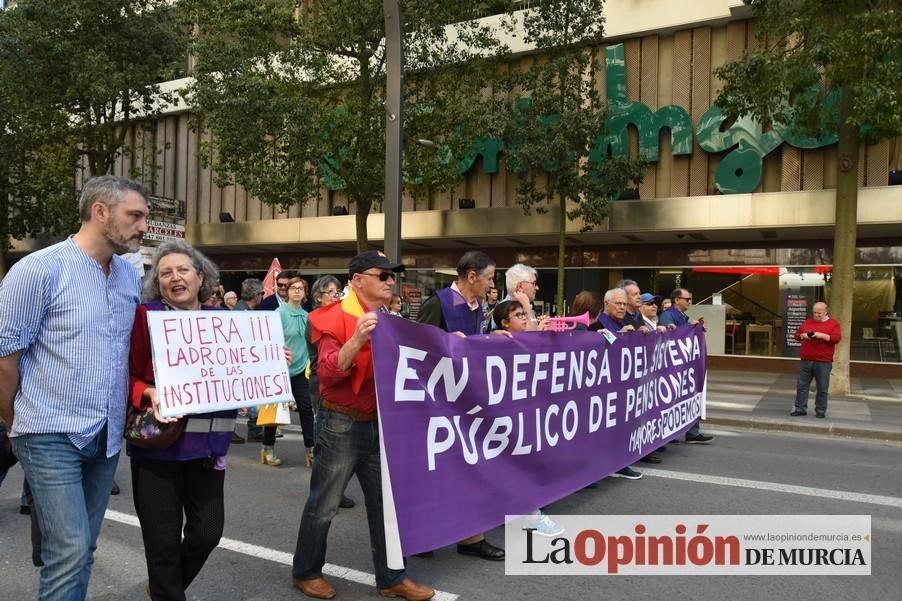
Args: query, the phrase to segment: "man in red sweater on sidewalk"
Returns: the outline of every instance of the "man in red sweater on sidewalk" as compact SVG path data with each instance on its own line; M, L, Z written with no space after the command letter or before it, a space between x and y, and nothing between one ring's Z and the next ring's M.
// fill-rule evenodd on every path
M827 303L817 302L812 307L812 317L803 322L794 335L795 339L801 341L800 368L797 383L797 390L794 409L790 416L806 416L811 379L815 380L817 389L815 404L816 418L826 418L829 384L835 347L841 338L840 322L829 317Z

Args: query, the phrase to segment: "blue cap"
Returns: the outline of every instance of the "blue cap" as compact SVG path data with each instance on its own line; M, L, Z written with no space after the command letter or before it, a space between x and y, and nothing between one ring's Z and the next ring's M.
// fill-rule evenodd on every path
M646 292L641 294L640 299L643 304L647 304L653 302L657 303L661 300L661 296L651 294Z

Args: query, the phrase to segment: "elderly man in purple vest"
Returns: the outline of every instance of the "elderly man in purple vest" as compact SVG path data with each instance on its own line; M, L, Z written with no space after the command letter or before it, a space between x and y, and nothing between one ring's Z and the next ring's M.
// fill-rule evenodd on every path
M494 285L495 263L489 256L480 251L468 251L459 261L457 267L458 278L449 287L441 289L423 303L418 314L418 322L436 326L448 332L463 335L471 335L485 333L487 324L481 306L481 302L487 290ZM460 541L456 547L459 553L493 561L502 561L505 556L504 550L485 541L485 535L481 533Z

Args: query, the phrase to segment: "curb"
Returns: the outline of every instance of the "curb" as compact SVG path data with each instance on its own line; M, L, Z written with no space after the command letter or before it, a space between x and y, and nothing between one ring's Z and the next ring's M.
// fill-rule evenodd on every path
M705 424L746 428L756 430L788 432L795 432L818 435L902 442L902 430L889 430L832 424L828 423L822 426L801 422L793 422L772 418L757 418L753 419L713 415L709 414L703 422ZM302 426L293 424L280 426L283 431L302 434Z
M796 432L819 435L869 439L902 442L902 430L885 430L833 424L827 424L823 426L802 423L788 422L784 420L765 418L755 418L751 419L709 415L703 422L707 424L740 427L761 430L789 432Z

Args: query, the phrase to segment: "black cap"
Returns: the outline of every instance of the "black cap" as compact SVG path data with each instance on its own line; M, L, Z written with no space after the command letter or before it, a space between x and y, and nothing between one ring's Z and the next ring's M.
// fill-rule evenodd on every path
M379 251L375 250L369 250L358 255L351 260L349 266L349 275L352 276L358 273L362 273L372 268L377 268L393 272L403 272L405 269L404 265L392 262L383 254Z

